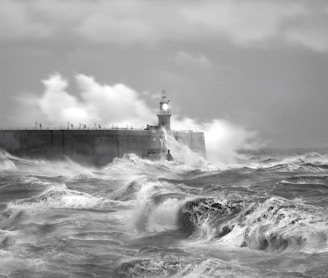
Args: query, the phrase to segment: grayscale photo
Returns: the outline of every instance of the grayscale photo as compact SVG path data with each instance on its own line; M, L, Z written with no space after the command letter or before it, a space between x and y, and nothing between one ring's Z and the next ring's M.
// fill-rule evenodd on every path
M323 0L0 0L0 278L256 278L328 278L328 0Z

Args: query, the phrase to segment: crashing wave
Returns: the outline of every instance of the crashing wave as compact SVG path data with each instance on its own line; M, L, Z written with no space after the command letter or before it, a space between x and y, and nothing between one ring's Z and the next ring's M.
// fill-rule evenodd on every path
M234 218L241 210L240 202L231 202L224 200L218 200L214 198L207 198L203 197L188 201L183 205L180 211L179 223L182 230L188 234L198 238L219 238L230 232L233 227L230 224L230 220Z
M177 229L178 218L178 212L183 202L185 194L180 191L179 188L172 184L167 182L163 182L145 181L135 194L135 199L133 209L131 216L131 223L134 223L134 228L140 232L160 232L173 229Z
M86 208L93 207L100 203L101 199L93 196L87 193L77 191L68 189L64 184L57 186L53 186L48 189L42 193L36 196L29 198L18 200L13 201L7 205L12 208L28 208L32 209L45 208Z
M10 155L10 154L5 151L1 149L0 150L0 172L7 171L13 171L17 170L17 168L13 160L14 157Z
M247 247L253 249L264 250L281 251L286 250L290 251L317 252L324 252L328 250L328 220L326 215L317 208L294 201L290 201L283 198L273 197L261 203L257 204L254 203L244 207L240 203L217 200L214 198L200 198L186 202L181 210L180 222L180 226L191 235L193 239L212 240L231 246Z
M241 218L239 224L236 228L238 232L229 238L224 239L223 242L234 242L238 244L242 247L246 247L262 250L281 250L296 251L300 250L304 252L320 252L324 250L328 247L328 221L322 211L295 201L289 201L283 198L272 197L256 207L256 209L246 216Z
M251 163L251 166L247 165L249 167L254 169L261 170L280 172L300 172L321 173L327 171L328 167L328 154L320 154L315 152L306 153L301 155L296 155L283 158L280 159L276 158L267 158L263 159L259 162L255 162Z

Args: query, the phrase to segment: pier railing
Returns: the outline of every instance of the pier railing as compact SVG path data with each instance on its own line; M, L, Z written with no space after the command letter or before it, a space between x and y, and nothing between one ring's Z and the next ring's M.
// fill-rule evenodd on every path
M29 126L5 127L0 127L0 130L88 130L92 131L101 130L152 130L156 129L157 125L151 126L155 128L153 129L149 129L149 125L139 127L135 127L131 125L121 126L112 124L111 126L104 126L99 124L89 125L81 123L78 125L74 125L69 122L66 126L62 125L56 126L47 126L42 124L42 123L37 122L36 121L34 126ZM197 128L192 127L188 127L184 129L172 129L172 131L177 132L194 132L201 131Z
M143 130L147 127L130 127L132 126L124 127L115 126L109 127L103 127L99 128L91 127L78 127L74 128L70 127L64 127L58 126L60 127L1 127L0 130L93 130L91 131L98 130Z
M92 131L101 130L139 130L137 131L143 130L147 130L146 127L124 127L112 126L112 127L92 128L94 127L77 128L57 127L43 127L39 128L33 127L1 127L0 130L77 130L88 130ZM202 131L196 128L188 128L186 129L172 129L173 132L200 132Z

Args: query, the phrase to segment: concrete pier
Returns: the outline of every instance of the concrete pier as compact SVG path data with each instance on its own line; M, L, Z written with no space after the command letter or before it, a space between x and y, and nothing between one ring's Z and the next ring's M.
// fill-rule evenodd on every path
M133 153L143 158L160 159L161 155L166 152L166 146L163 145L165 133L161 130L108 129L100 130L63 130L0 130L0 148L1 148L16 156L36 158L57 159L61 157L66 156L80 163L101 166L112 162L115 157L123 157L124 154ZM205 142L203 132L179 131L170 131L170 134L178 141L186 145L192 150L205 156Z
M205 140L203 132L185 131L177 131L171 130L171 113L170 102L166 96L166 92L163 90L161 99L159 103L159 111L157 112L158 122L156 126L147 125L147 129L121 129L117 128L107 129L69 129L69 124L67 129L41 129L41 124L36 125L35 129L25 130L0 130L0 148L14 155L22 157L57 159L66 156L80 163L101 166L112 162L115 157L123 157L124 154L133 153L143 158L156 159L160 159L167 156L167 146L165 138L166 133L177 141L187 146L193 151L205 157Z

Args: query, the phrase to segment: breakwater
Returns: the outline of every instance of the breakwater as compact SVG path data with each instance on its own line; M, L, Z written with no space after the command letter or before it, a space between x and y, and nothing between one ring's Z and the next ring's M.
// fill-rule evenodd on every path
M158 159L166 152L165 132L162 130L145 130L123 129L80 130L67 130L63 129L59 130L46 129L34 130L0 130L0 148L5 150L14 155L22 157L41 158L51 159L66 156L77 162L99 166L105 165L113 161L114 157L121 157L125 154L129 153L133 153L143 158ZM168 134L178 141L188 146L191 150L205 156L205 146L204 133L191 131L169 131Z

